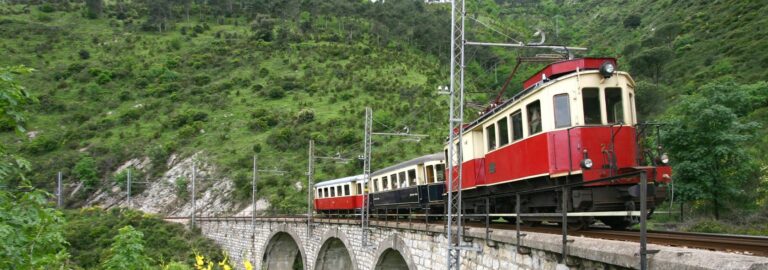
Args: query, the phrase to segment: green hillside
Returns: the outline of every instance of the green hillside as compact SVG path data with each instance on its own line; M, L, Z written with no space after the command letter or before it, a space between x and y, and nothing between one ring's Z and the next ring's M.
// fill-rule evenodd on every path
M443 118L442 99L436 95L436 83L442 76L437 58L423 53L406 40L385 41L382 37L365 33L370 27L387 26L361 16L320 16L297 22L261 14L252 20L244 17L192 19L174 22L173 29L161 32L145 31L138 25L144 17L118 19L106 14L96 19L84 18L79 5L70 5L66 11L50 11L41 6L33 6L28 13L19 5L5 8L0 30L3 36L2 47L7 52L0 65L24 64L39 70L22 82L40 99L26 127L37 135L32 140L15 142L14 146L34 161L36 182L50 188L49 179L60 169L74 181L72 169L84 155L94 157L99 178L110 178L117 165L131 158L147 156L153 161L153 173L162 172L170 153L186 156L202 150L211 155L229 177L233 177L242 193L235 194L242 198L250 196L250 161L254 151L260 152L261 167L277 167L290 172L289 177L263 179L262 192L298 204L304 197L283 188L304 177L307 140L315 138L319 156L340 153L347 157L356 157L361 153L362 127L365 105L376 110L376 129L391 131L407 126L415 132L431 134L428 139L419 144L406 144L393 139L377 143L374 158L381 163L390 163L405 156L439 150L441 132L432 128ZM318 179L358 173L357 163L342 165L331 163L319 166ZM136 3L136 13L141 13L142 4Z
M235 179L238 200L250 197L250 160L255 151L260 153L260 166L290 171L289 176L264 178L259 191L282 211L292 211L303 205L304 196L287 187L305 178L307 141L314 138L320 157L339 153L352 159L362 153L364 106L373 106L376 131L398 131L407 126L411 132L430 135L419 143L381 138L374 140L374 169L417 155L439 151L446 131L447 98L436 93L437 86L448 83L449 6L402 0L375 3L339 0L335 1L106 1L104 6L91 6L78 1L28 6L11 4L0 7L0 66L25 64L38 70L21 80L40 100L33 106L26 126L32 139L21 139L0 123L0 141L31 160L35 170L29 177L41 187L51 190L55 172L61 169L71 182L84 181L87 186L80 199L110 180L117 166L132 158L150 157L153 165L149 174L161 174L171 153L186 157L203 150L222 168L221 174ZM692 97L705 96L701 86L730 79L752 101L734 116L739 121L768 125L768 96L764 81L768 74L768 40L762 38L768 31L768 6L758 1L518 1L469 1L468 39L501 42L538 40L531 35L539 28L547 34L547 43L590 47L589 56L618 56L620 69L631 71L639 84L638 105L642 119L674 121L681 112L673 108ZM467 85L470 114L495 96L518 57L550 51L473 47L467 49ZM768 194L768 131L755 124L744 139L733 141L751 166L727 172L749 180L740 192L752 200L748 207L765 207ZM318 166L317 180L360 173L360 162L341 164L325 162ZM526 65L519 71L507 96L519 90L520 82L541 65ZM93 168L83 161L93 157ZM683 152L672 155L685 158ZM79 199L68 202L77 206Z

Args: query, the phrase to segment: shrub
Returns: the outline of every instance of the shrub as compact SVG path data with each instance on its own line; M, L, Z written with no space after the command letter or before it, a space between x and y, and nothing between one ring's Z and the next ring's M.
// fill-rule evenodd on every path
M95 189L97 185L98 181L98 173L97 169L96 162L92 157L88 156L83 156L75 165L73 169L74 175L83 183L86 192Z
M177 128L185 126L194 122L208 122L208 114L204 112L197 111L191 110L187 110L182 112L171 117L170 122L170 127Z
M40 5L38 9L42 12L46 13L50 13L55 11L55 7L48 3L47 3Z
M202 74L204 75L197 75L193 77L193 81L195 85L199 86L203 86L208 84L212 81L211 80L210 76L206 75Z
M186 177L182 176L177 178L174 181L176 193L177 197L182 198L183 198L187 197L188 193L187 188L189 182Z
M145 253L144 246L143 233L135 229L132 226L128 225L119 229L119 234L114 238L114 242L109 250L110 254L108 258L103 264L103 269L108 270L121 270L144 269L149 269L151 268L150 264L151 260Z
M633 14L634 15L630 15L624 19L623 24L625 28L628 28L633 29L639 27L641 23L641 17Z
M162 269L165 270L192 270L192 268L185 264L178 262L171 262L163 267Z
M83 49L81 50L80 50L78 54L79 56L82 60L86 60L90 58L90 54L87 50Z
M35 138L24 146L24 150L32 154L36 154L37 155L47 153L52 151L58 148L59 144L56 138L49 136L44 135Z
M277 87L271 87L267 93L267 97L271 99L280 99L284 97L285 95L285 91L282 90L284 89Z
M129 167L129 168L116 172L113 177L113 181L119 186L121 190L127 190L128 171L130 170L131 176L131 183L132 181L131 187L132 193L136 193L140 192L144 189L144 185L136 185L135 182L143 179L143 175L141 171L133 167Z
M296 123L300 124L304 123L308 123L314 121L315 117L314 111L310 109L302 109L302 110L298 112L295 118Z

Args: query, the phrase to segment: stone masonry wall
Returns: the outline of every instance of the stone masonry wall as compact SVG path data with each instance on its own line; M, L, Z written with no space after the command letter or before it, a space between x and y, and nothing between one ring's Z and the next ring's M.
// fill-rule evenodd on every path
M248 258L255 268L260 270L269 241L279 237L273 237L279 233L286 233L297 243L305 269L315 269L315 263L323 243L333 238L340 239L349 252L355 270L373 269L384 252L389 249L399 251L411 270L446 269L445 247L446 239L443 226L372 221L369 246L362 247L360 226L356 224L333 224L316 222L308 239L305 219L258 219L254 227L249 219L207 219L198 222L203 234L219 243L228 253L236 269L243 269L242 260ZM569 245L569 256L566 261L567 265L558 265L562 236L527 232L525 237L521 238L521 247L516 247L515 231L496 230L491 233L489 239L485 239L485 230L481 228L469 228L465 234L466 245L474 247L478 251L462 251L462 268L476 270L522 269L623 269L639 267L638 244L634 243L568 236L574 241ZM649 245L649 249L660 249L659 253L653 255L649 261L650 269L768 269L768 258L722 253L709 251Z

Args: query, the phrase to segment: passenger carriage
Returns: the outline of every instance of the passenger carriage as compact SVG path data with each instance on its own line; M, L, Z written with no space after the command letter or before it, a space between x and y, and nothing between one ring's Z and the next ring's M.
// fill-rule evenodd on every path
M363 205L363 190L365 179L364 175L357 175L321 182L314 185L315 193L314 207L317 213L330 214L353 214L359 212Z
M371 181L369 186L370 208L371 215L394 213L406 214L411 213L443 213L445 185L444 186L445 174L444 156L440 153L420 157L398 164L371 173Z
M522 92L485 113L481 117L465 126L461 139L463 150L463 203L466 213L484 213L487 197L491 213L514 213L516 192L576 182L589 182L642 170L647 172L649 184L649 210L665 198L664 183L669 183L671 171L666 155L659 154L651 166L642 166L644 159L638 148L637 139L635 97L635 83L627 72L614 71L616 60L611 58L585 58L552 63L525 81ZM608 182L589 184L571 189L567 211L572 212L638 210L638 200L629 189L640 180L635 176ZM560 212L560 192L546 192L521 196L521 213L547 212ZM633 222L623 217L599 217L603 222L613 227L624 228ZM591 223L591 218L568 220L577 223Z

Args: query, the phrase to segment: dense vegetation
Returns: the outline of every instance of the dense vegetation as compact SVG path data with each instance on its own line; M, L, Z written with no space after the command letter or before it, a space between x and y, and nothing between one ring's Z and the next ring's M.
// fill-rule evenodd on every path
M96 208L84 208L80 210L67 211L65 215L67 222L63 229L65 239L69 244L68 248L71 262L85 269L93 269L109 261L122 260L131 256L145 256L136 262L146 262L152 265L166 264L172 262L182 262L188 265L193 265L195 261L195 252L209 256L215 260L223 260L222 250L211 240L204 238L198 233L185 229L183 224L168 223L157 217L126 209L116 209L104 210ZM141 242L141 252L132 250L122 251L134 247L121 243L129 248L112 249L120 234L126 234L123 239ZM125 233L121 231L126 227L130 227ZM114 256L122 256L123 259L115 259ZM130 240L135 237L141 240Z
M8 57L0 59L0 66L24 64L39 69L25 82L39 99L28 122L30 138L21 140L9 133L0 137L14 151L30 158L35 169L30 177L36 186L50 189L54 172L62 169L70 182L82 183L81 196L69 202L75 205L92 190L120 177L112 177L117 166L130 158L149 157L154 165L147 175L162 173L171 152L188 156L203 149L237 185L236 199L248 198L251 189L248 175L251 155L258 152L264 167L278 166L291 173L286 177L264 177L259 195L270 199L279 211L294 211L303 205L303 196L291 186L302 178L306 165L306 141L314 138L322 156L340 153L349 158L361 153L363 107L373 106L376 130L393 131L408 127L412 132L431 135L419 144L383 138L374 140L374 167L380 167L418 154L439 151L445 128L445 98L436 94L436 87L447 83L448 7L406 0L370 2L350 1L87 1L2 6L0 25L0 47ZM692 209L733 215L767 208L768 188L768 106L765 79L768 74L768 40L759 38L768 32L767 6L758 1L586 1L473 1L467 4L473 19L467 21L468 39L491 41L529 41L536 28L545 31L549 43L590 47L587 55L619 57L620 69L631 71L638 83L638 106L642 119L672 123L664 138L673 159L680 198ZM467 85L473 111L495 95L519 56L532 56L541 50L511 51L503 48L469 47ZM318 166L318 180L361 172L359 163L339 164L327 162ZM516 86L539 65L524 65L511 85ZM503 37L484 24L508 35Z

